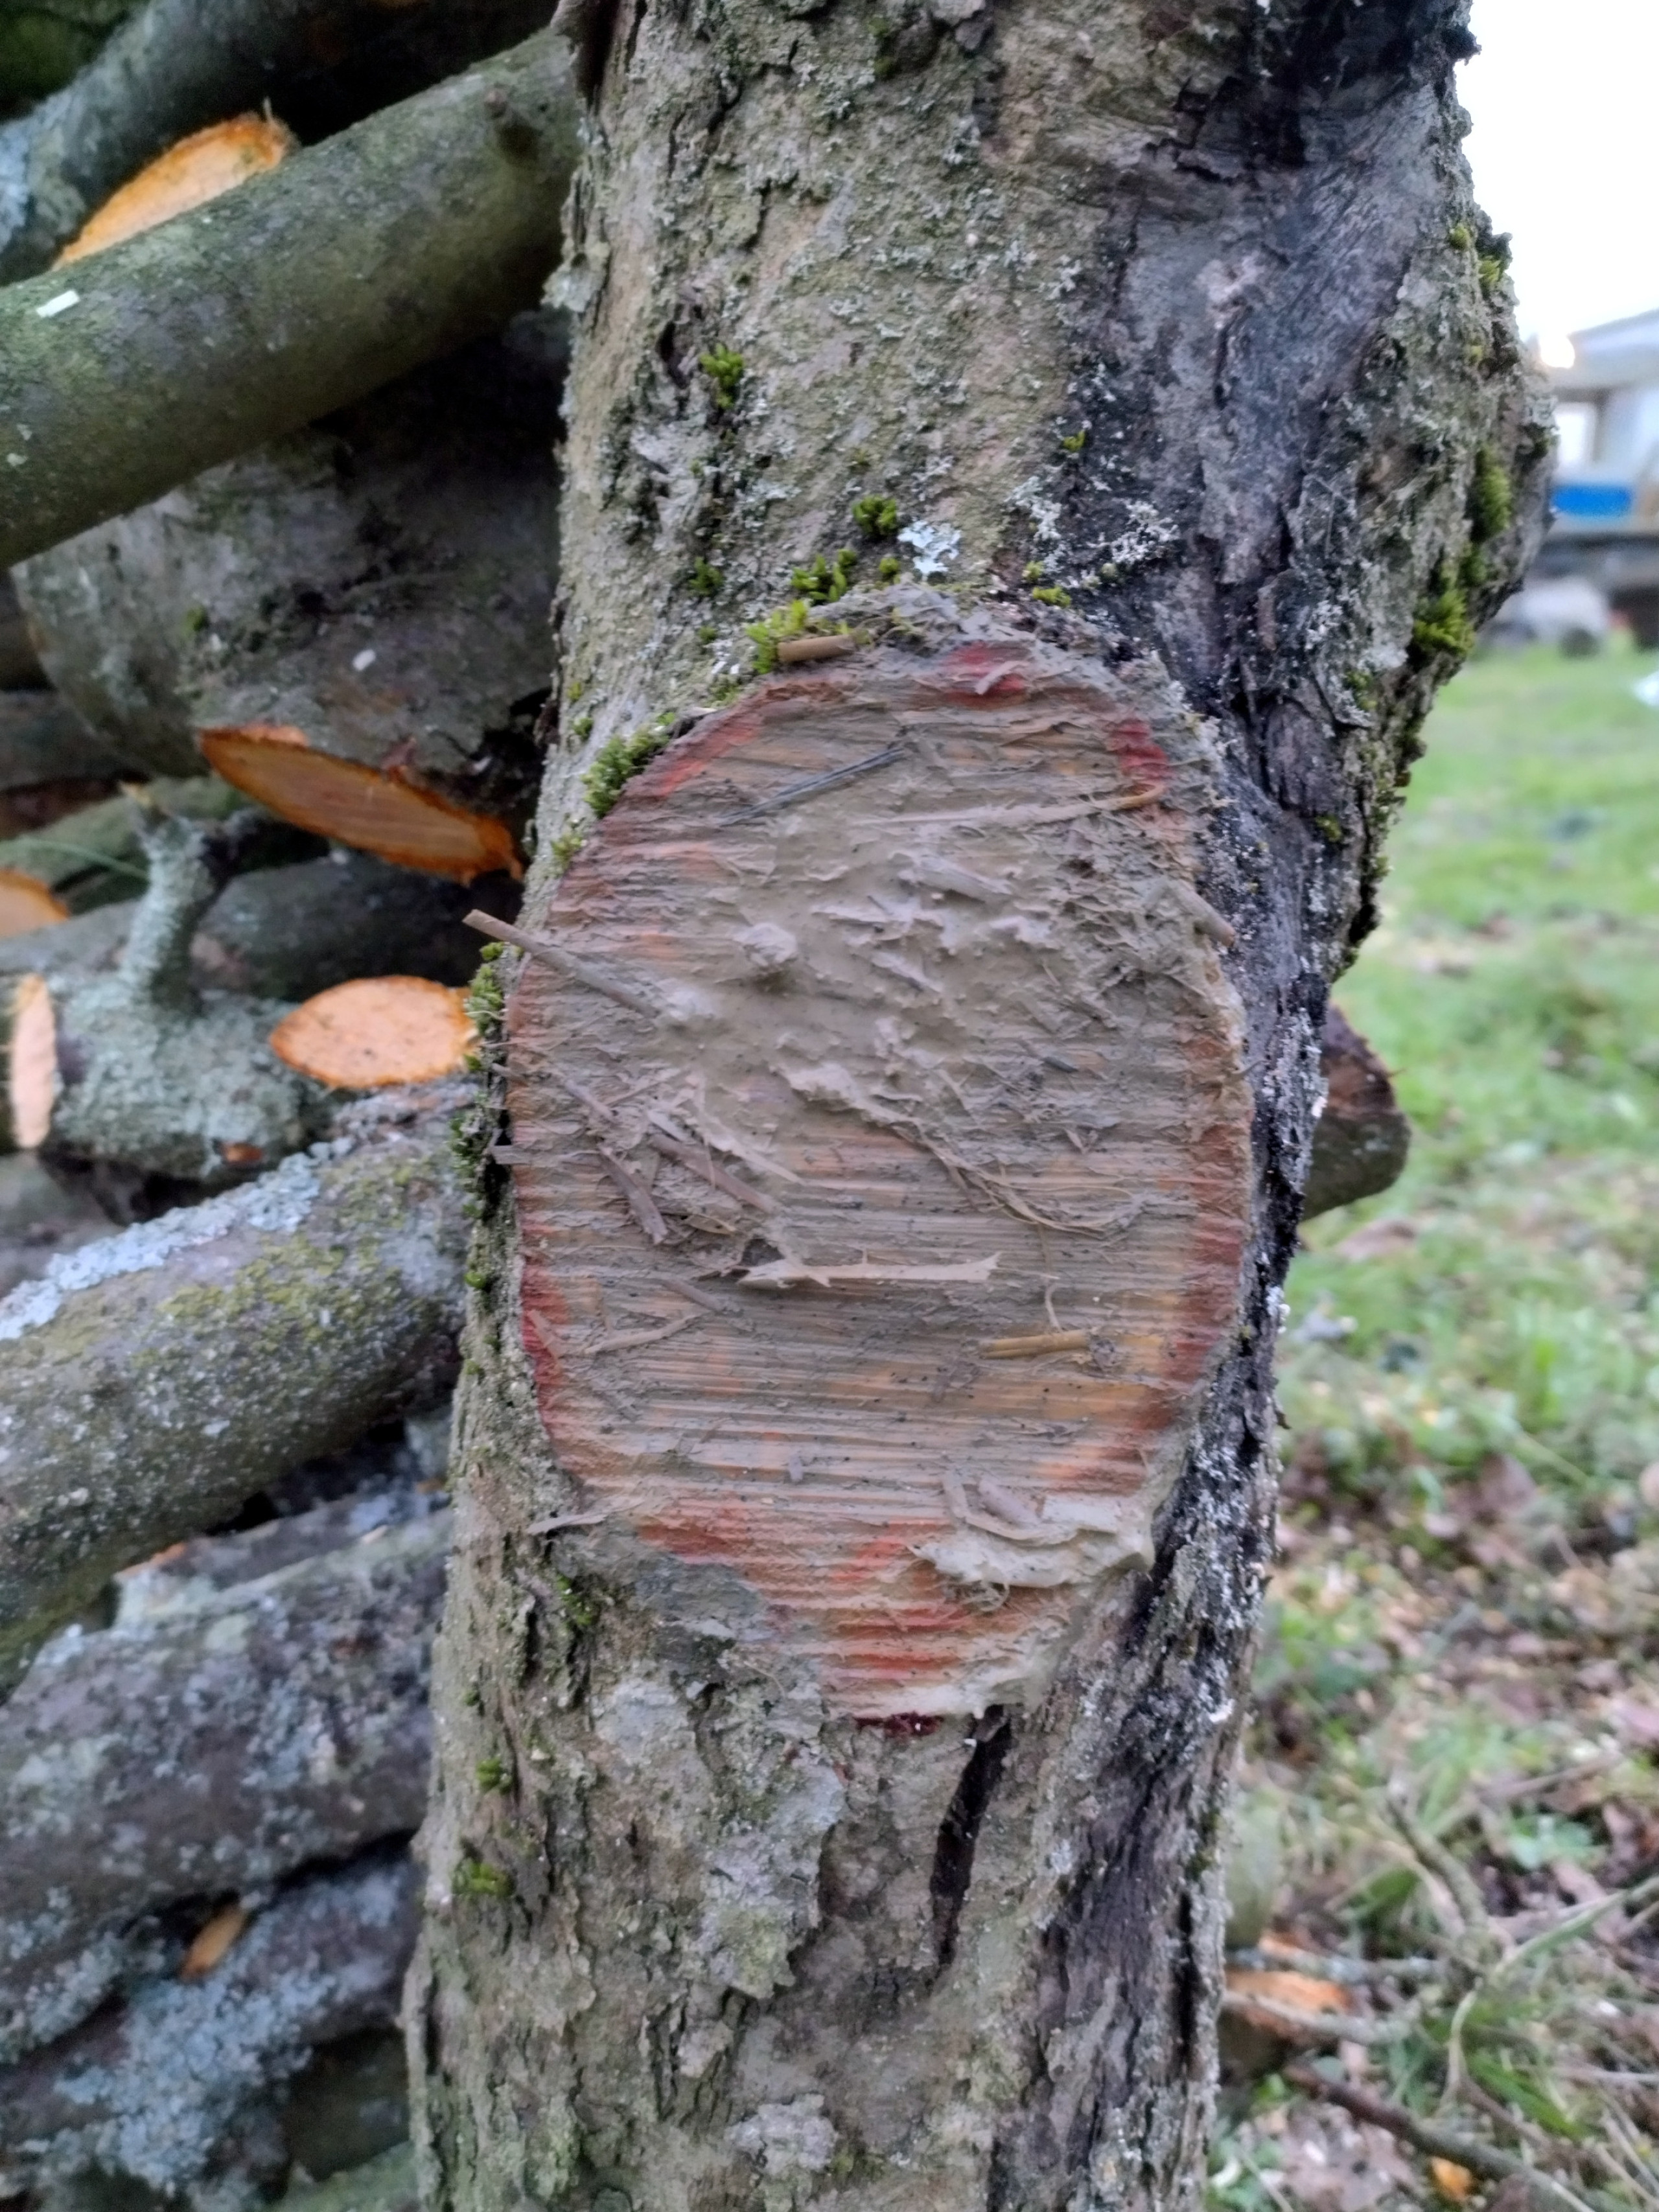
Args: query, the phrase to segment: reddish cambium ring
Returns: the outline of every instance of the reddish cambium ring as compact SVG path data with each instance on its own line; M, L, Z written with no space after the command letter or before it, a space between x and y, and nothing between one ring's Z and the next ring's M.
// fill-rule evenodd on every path
M931 663L878 649L770 682L698 725L632 784L559 886L544 928L554 956L525 962L509 1006L513 1156L525 1248L524 1328L544 1420L561 1462L602 1509L680 1560L732 1570L768 1601L782 1638L815 1660L830 1706L861 1717L969 1712L1038 1692L1082 1592L1115 1568L1151 1559L1152 1516L1180 1469L1200 1390L1236 1317L1249 1201L1249 1114L1237 1009L1219 957L1231 933L1194 887L1191 825L1211 800L1205 743L1158 687L1019 640L966 646Z

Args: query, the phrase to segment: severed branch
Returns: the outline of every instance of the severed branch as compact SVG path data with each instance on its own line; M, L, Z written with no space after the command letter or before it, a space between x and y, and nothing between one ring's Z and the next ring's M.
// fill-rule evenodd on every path
M115 1571L234 1513L246 1498L297 1462L345 1447L380 1417L431 1396L453 1369L466 1231L444 1113L416 1114L406 1101L357 1112L359 1134L292 1158L262 1180L69 1254L0 1304L0 1692L10 1689L40 1643L93 1601ZM384 1126L399 1110L407 1126Z
M9 565L165 491L209 466L339 407L532 306L558 252L559 210L578 150L579 112L564 42L550 32L298 155L197 210L69 267L0 290L0 564Z
M42 269L108 195L179 137L270 100L306 138L331 132L530 34L548 19L540 0L471 0L459 9L446 0L404 0L393 9L382 0L149 0L66 88L0 130L0 283L14 282Z
M342 1500L234 1535L198 1540L177 1559L125 1577L116 1624L50 1644L0 1715L0 2066L76 2028L113 1990L144 1971L155 1941L145 1917L207 1895L249 1895L319 1861L339 1862L386 1838L411 1833L423 1817L428 1748L428 1662L443 1593L447 1515L391 1524L416 1498L395 1492Z

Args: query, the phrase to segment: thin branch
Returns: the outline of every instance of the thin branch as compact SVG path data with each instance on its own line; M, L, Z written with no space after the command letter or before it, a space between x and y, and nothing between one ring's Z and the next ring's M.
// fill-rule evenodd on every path
M1305 2093L1337 2106L1369 2124L1379 2126L1425 2154L1448 2160L1488 2180L1503 2180L1517 2174L1567 2212L1592 2212L1592 2208L1565 2185L1513 2154L1428 2121L1364 2089L1330 2078L1307 2063L1294 2063L1285 2069L1285 2079Z

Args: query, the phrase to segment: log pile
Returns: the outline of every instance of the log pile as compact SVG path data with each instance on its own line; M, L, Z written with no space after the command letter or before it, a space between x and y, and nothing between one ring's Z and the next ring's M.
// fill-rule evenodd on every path
M0 367L0 559L22 564L0 591L0 2198L90 2212L155 2195L224 2212L365 2158L362 2183L316 2191L314 2208L410 2201L387 2066L416 1902L407 1844L425 1805L427 1661L443 1582L443 1405L458 1363L469 1198L452 1146L482 927L507 942L545 741L562 331L537 306L577 134L568 60L523 1L148 0L71 85L1 131ZM1407 1129L1379 1063L1334 1012L1324 1038L1330 1096L1307 1188L1310 1212L1382 1189L1403 1165ZM747 1189L644 1108L605 1142L636 1220L659 1208L621 1153L624 1134L688 1219L749 1203ZM204 146L221 164L210 205L194 167ZM234 122L271 98L283 127ZM575 1124L603 1110L572 1085ZM595 988L565 961L565 997Z

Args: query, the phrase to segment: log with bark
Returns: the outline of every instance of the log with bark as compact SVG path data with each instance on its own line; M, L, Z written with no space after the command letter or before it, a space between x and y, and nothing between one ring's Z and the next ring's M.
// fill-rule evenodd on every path
M110 194L178 138L243 110L272 103L304 140L328 136L529 35L547 20L540 0L473 0L459 9L436 0L149 0L70 83L0 132L0 283L9 283L44 268Z
M0 881L18 918L32 928L118 900L130 900L146 882L149 873L143 834L143 810L118 794L59 817L46 827L0 842ZM215 776L157 778L148 788L147 804L179 818L201 823L222 822L246 804L234 788ZM258 856L249 848L241 863L247 866Z
M562 540L562 750L550 760L503 1028L483 1048L499 1118L457 1429L461 1534L435 1674L439 1746L425 1931L408 2024L426 2200L481 2212L524 2203L985 2206L1164 2212L1201 2185L1221 1980L1224 1808L1273 1533L1273 1340L1309 1168L1327 992L1370 923L1382 844L1430 700L1535 542L1549 447L1542 403L1523 380L1499 250L1470 199L1451 65L1468 44L1457 0L1101 9L1076 0L793 14L729 0L716 38L673 10L630 15L605 65L557 293L576 313Z
M64 270L22 281L0 290L0 562L9 565L168 490L205 469L338 408L533 306L558 242L558 209L574 153L576 122L562 42L544 33L496 59L373 117L192 213Z
M465 1228L447 1129L449 1097L394 1093L356 1109L349 1127L314 1153L295 1154L259 1181L71 1252L0 1303L0 1691L10 1689L44 1638L89 1606L116 1571L232 1516L248 1498L301 1461L343 1447L374 1421L403 1407L432 1402L453 1373Z
M156 1948L171 1954L172 1974L149 1979L68 2034L0 2073L0 2188L7 2197L108 2208L138 2201L180 2203L198 2212L252 2212L282 2180L291 2160L283 2126L284 2096L319 2049L392 2026L413 1936L418 1887L408 1856L390 1849L334 1872L315 1872L280 1890L258 1910L213 1964L185 1977L186 1945L161 1935Z
M405 1517L423 1502L410 1492L358 1494L241 1534L192 1541L158 1566L124 1575L113 1626L63 1634L41 1652L0 1715L0 2069L78 2027L115 1991L155 1971L181 1918L205 1922L222 1901L268 1891L313 1863L344 1861L384 1838L411 1834L423 1814L428 1754L427 1664L443 1587L447 1516Z
M182 488L22 564L16 579L54 682L124 758L163 775L200 769L202 732L211 764L246 793L306 829L463 880L517 863L515 843L540 775L534 726L545 696L556 545L553 449L563 356L555 325L526 314L507 333L410 376L320 423L206 472Z

